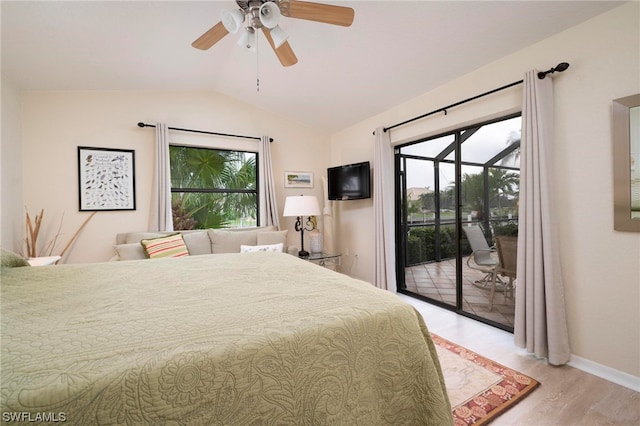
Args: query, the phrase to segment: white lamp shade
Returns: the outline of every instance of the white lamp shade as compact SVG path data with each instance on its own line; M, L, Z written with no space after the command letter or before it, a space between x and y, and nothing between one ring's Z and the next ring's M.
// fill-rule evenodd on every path
M270 29L278 25L281 15L280 9L278 5L272 2L266 2L261 6L259 10L259 14L260 20L263 26Z
M270 34L274 43L274 45L276 49L280 47L288 38L288 34L280 27L276 26L270 30Z
M240 10L236 9L231 11L223 11L221 15L221 20L226 30L230 33L234 34L238 32L244 21L244 16Z
M256 51L255 40L255 32L249 29L245 29L242 33L237 43L237 44L250 50L251 51Z
M285 204L283 214L284 217L311 216L316 216L322 214L316 196L302 196L290 196L285 199Z

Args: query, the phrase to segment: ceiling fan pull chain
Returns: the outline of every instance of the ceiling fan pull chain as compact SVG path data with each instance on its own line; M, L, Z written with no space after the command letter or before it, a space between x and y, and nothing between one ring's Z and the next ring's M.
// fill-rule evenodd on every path
M259 55L260 51L259 44L259 39L257 31L255 33L256 57L256 88L258 93L260 89L259 84Z

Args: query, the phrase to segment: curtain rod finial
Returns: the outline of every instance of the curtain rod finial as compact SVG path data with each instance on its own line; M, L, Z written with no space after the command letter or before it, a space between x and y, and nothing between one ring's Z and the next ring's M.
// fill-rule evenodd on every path
M141 128L145 127L145 123L141 122L139 122L137 123L138 127L142 127Z
M562 72L568 69L569 67L569 63L565 62L561 62L563 63L559 63L556 67L552 67L552 68L546 71L542 72L538 72L538 75L537 73L539 79L544 79L548 74L552 74L556 72Z

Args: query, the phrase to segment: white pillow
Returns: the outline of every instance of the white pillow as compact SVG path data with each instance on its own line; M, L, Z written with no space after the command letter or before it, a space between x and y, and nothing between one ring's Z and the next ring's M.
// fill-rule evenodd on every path
M266 252L283 252L283 243L277 243L279 244L263 245L250 246L248 245L241 245L240 249L240 253Z

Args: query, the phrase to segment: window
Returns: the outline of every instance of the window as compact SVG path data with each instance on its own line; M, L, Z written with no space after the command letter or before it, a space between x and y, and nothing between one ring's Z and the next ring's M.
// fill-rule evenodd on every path
M174 229L178 230L212 228L254 227L259 225L258 172L257 167L259 155L255 152L239 151L170 145L170 156L172 206Z

